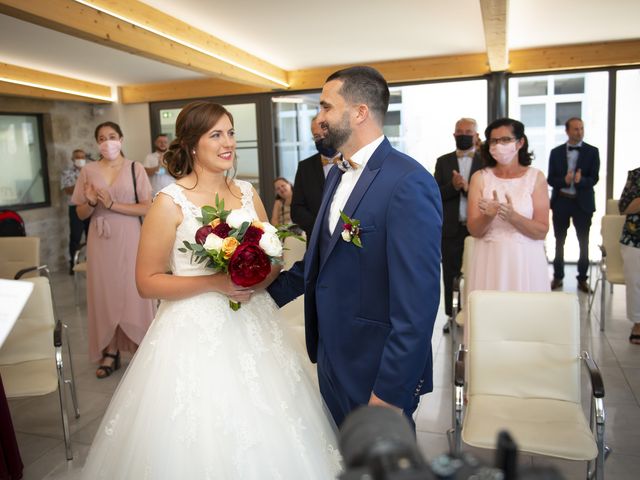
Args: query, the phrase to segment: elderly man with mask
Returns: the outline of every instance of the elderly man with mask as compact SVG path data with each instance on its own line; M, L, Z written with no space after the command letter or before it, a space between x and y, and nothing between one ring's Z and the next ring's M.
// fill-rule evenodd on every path
M471 118L462 118L456 122L453 135L456 145L456 150L442 156L437 159L434 176L440 190L443 205L442 252L442 265L444 289L445 312L448 317L452 316L453 281L460 273L463 255L464 242L469 233L466 226L467 214L467 192L471 175L482 167L480 152L476 147L478 138L476 121ZM446 324L443 331L448 334L450 324Z
M330 147L323 146L322 141L326 134L317 121L317 117L313 117L311 125L311 130L318 153L300 162L295 177L291 210L292 221L305 231L308 240L311 236L311 232L321 204L323 190L326 176L336 160L341 158L340 153Z
M73 264L75 253L79 248L81 241L83 231L86 239L87 237L90 219L82 220L78 217L75 206L71 202L71 196L73 193L76 182L81 170L86 165L86 153L81 149L77 149L72 152L71 158L72 164L63 170L61 176L61 189L64 193L68 207L69 227L70 232L69 241L69 274L73 275Z

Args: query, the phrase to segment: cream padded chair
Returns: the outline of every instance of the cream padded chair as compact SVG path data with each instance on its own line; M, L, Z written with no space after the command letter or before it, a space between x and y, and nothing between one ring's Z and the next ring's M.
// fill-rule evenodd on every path
M452 450L459 453L461 436L465 443L479 448L495 448L495 439L499 431L506 430L510 433L521 451L574 460L596 461L595 468L596 478L604 478L604 388L599 371L587 352L580 353L580 313L577 295L559 292L537 293L474 291L469 295L468 308L469 345L466 354L461 348L456 364L456 420ZM581 406L581 364L584 360L590 374L593 394L591 405L591 427L595 426L596 440ZM464 387L464 369L468 374L467 386ZM466 411L463 411L465 394L467 398Z
M303 258L306 251L306 242L301 240L294 237L285 237L284 242L283 256L284 264L283 269L287 270L290 269L293 264Z
M40 239L37 237L0 237L0 278L10 279L14 279L17 272L26 268L40 266ZM38 275L31 272L27 275L32 276Z
M602 245L600 245L602 256L599 267L600 275L594 287L594 293L591 297L589 304L589 312L591 312L592 306L598 287L600 287L600 330L605 331L606 309L606 283L609 282L612 288L612 284L624 285L625 281L620 243L619 243L626 216L622 215L606 215L602 217L601 225Z
M451 329L452 334L451 337L454 355L457 348L457 331L456 327L464 327L466 312L464 308L467 296L467 283L464 279L464 275L468 273L474 249L475 242L475 238L470 235L465 238L461 271L461 275L454 280L453 293L454 291L453 306L453 312L455 323Z
M56 318L48 274L45 266L34 269L45 276L23 279L35 285L33 291L14 327L0 350L0 373L2 377L7 398L47 395L58 390L67 460L73 459L70 443L70 436L66 404L65 384L69 384L76 419L80 415L76 396L70 349L65 326ZM63 362L62 352L63 342L66 343L68 358ZM69 379L65 375L65 364L69 361Z
M608 215L618 215L620 214L618 206L619 202L619 199L607 199L606 203L606 207L605 214Z

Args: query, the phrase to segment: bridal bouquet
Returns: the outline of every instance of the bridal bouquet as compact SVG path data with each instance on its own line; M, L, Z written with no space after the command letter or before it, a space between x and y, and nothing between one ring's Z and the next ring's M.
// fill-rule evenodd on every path
M288 226L284 225L277 228L266 222L261 222L251 217L249 213L243 210L225 210L223 201L216 195L215 206L203 206L201 210L202 217L196 218L204 224L195 232L195 243L184 241L184 248L177 249L184 253L191 251L191 262L206 263L205 267L209 267L219 272L228 273L236 285L248 287L258 284L266 278L270 272L272 263L280 263L283 249L281 240L289 236L293 236L303 241L304 239L287 230ZM232 310L237 311L242 304L229 300Z

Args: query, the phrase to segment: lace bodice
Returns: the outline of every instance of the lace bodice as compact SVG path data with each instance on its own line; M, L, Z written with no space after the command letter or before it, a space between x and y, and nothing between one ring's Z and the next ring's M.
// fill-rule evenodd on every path
M171 271L176 275L185 276L191 276L202 275L210 273L203 264L199 264L191 263L191 252L184 253L177 250L184 246L183 241L193 243L196 231L203 225L196 218L201 216L200 208L196 206L186 198L182 187L174 183L164 188L159 192L169 196L181 209L183 215L183 219L176 232L176 236L173 249L171 253L170 262ZM239 187L241 191L241 195L242 209L248 212L252 217L257 218L257 214L254 207L253 200L253 191L252 186L249 182L233 179L235 185Z
M497 177L491 168L486 168L481 171L484 184L482 194L483 198L492 199L494 190L497 191L499 202L506 202L506 193L511 197L514 210L518 213L529 219L533 217L533 201L532 196L535 186L536 180L539 170L529 166L528 169L522 177L506 179ZM513 240L524 243L536 241L522 234L512 225L496 215L483 239L490 241Z

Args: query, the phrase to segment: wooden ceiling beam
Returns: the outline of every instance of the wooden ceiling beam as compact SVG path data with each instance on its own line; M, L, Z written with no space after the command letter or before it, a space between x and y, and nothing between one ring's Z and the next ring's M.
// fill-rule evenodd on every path
M220 96L260 93L273 91L270 89L235 83L217 79L199 79L195 80L189 80L143 84L125 85L119 88L119 97L121 102L125 104L160 101L201 98Z
M541 72L555 70L564 70L621 66L640 64L640 39L557 46L515 50L510 51L510 71L514 73Z
M509 64L509 53L507 43L507 36L508 0L480 0L484 31L486 48L489 66L492 72L507 71Z
M485 54L468 54L466 55L454 55L367 63L381 72L389 84L418 81L479 76L489 73ZM292 71L289 72L290 90L301 90L321 88L328 76L339 69L347 67L351 65L339 65Z
M113 101L111 87L105 85L97 84L68 77L0 62L0 80L1 84L0 93L12 95L29 96L35 92L34 96L39 98L64 99L96 103L108 103Z
M147 58L230 81L268 88L281 88L287 85L287 72L151 7L135 0L0 0L0 12L54 30Z

